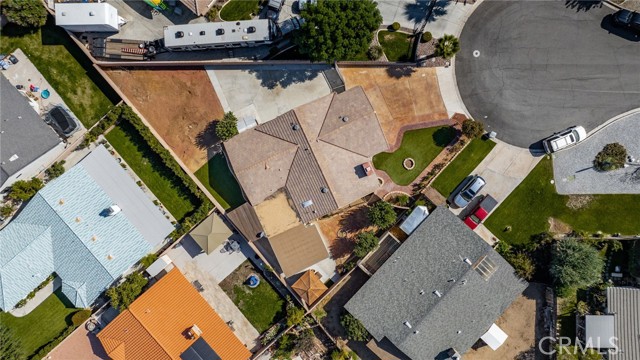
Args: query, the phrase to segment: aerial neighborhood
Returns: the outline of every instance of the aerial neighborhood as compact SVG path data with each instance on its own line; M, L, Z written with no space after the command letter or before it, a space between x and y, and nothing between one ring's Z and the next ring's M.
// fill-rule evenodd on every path
M640 360L640 3L636 0L497 1L493 0L2 0L0 8L0 360Z

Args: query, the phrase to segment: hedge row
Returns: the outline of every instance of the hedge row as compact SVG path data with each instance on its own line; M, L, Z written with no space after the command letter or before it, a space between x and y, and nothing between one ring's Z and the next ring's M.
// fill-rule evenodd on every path
M200 205L188 216L183 219L178 228L171 235L172 239L176 239L184 234L196 224L203 220L212 208L212 204L207 197L183 170L171 154L159 141L131 108L125 105L120 105L119 116L119 121L124 120L130 123L148 144L152 150L158 154L162 160L165 166L180 178L186 188L200 200Z
M55 338L48 343L40 347L36 353L29 357L29 360L40 360L44 358L56 347L76 329L76 326L69 326L64 330Z
M98 136L104 134L109 128L117 123L120 117L123 108L122 104L113 108L93 127L86 133L82 143L80 144L80 148L85 148L90 144L97 140Z

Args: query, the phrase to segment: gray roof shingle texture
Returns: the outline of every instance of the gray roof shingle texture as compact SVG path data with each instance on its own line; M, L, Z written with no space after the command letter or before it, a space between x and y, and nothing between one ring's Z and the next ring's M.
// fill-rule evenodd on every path
M635 288L613 287L607 288L607 302L608 312L614 314L614 329L615 335L618 339L616 343L619 347L619 353L609 355L610 360L636 360L640 359L640 289Z
M29 100L18 91L4 76L0 75L0 182L1 186L8 178L39 158L58 145L61 141L52 128L47 125L29 104ZM15 154L19 158L13 161L8 160Z
M448 349L453 348L463 354L487 331L492 324L527 286L526 282L516 277L512 267L495 251L446 208L439 207L432 213L344 307L361 321L372 335L379 341L386 337L399 349L414 360L440 358ZM469 259L474 265L485 256L496 265L494 274L487 280L464 260ZM443 297L438 297L433 292L437 290ZM405 326L408 321L412 328Z

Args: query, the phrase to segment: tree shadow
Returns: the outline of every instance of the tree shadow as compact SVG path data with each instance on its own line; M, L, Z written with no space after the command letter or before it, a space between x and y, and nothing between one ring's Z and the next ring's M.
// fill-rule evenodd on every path
M263 69L251 69L247 71L261 81L261 86L271 90L275 89L278 86L286 88L293 84L303 83L315 79L321 72L317 70L297 69L294 70L290 69L267 70Z
M626 40L634 42L640 42L640 34L636 34L632 33L632 31L615 26L613 22L613 16L614 15L610 14L605 16L601 22L601 28L605 30L609 33L620 37Z
M432 138L435 144L439 147L444 147L451 143L456 135L456 129L451 126L445 126L447 127L442 127L437 130L432 134Z
M221 141L218 137L215 132L216 127L220 120L213 120L208 123L195 137L195 144L199 149L203 150L208 149L213 146L217 144Z
M410 77L416 70L414 67L410 66L391 66L387 68L387 74L391 77L397 79L399 79L405 77Z
M426 24L435 22L439 18L447 14L448 12L447 7L453 2L449 0L415 0L415 3L407 3L404 7L404 13L405 17L414 23L414 31L418 32L422 30Z
M594 8L602 8L603 4L602 0L565 0L565 7L569 9L575 9L577 12L582 11L588 11Z

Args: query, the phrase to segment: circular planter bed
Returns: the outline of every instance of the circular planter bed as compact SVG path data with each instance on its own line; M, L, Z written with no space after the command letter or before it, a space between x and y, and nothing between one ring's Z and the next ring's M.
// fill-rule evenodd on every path
M383 200L389 203L394 207L402 209L409 209L408 205L411 200L411 195L405 192L401 191L392 191L383 196ZM399 203L403 197L405 200L404 204Z
M403 166L406 170L410 170L414 169L415 165L415 163L414 159L410 158L405 158L403 161Z

